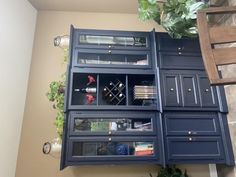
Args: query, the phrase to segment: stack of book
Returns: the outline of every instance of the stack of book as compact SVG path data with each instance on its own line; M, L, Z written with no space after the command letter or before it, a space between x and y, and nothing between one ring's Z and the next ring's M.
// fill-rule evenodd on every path
M134 88L134 99L155 99L156 97L156 87L154 86L147 86L139 85L135 85Z
M135 149L135 155L138 156L142 156L153 155L154 153L154 151L153 144L144 142L142 143L136 144Z

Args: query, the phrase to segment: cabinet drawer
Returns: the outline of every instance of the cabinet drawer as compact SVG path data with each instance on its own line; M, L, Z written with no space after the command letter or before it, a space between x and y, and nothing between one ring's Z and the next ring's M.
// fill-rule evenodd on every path
M199 41L198 39L192 39L188 38L176 39L171 38L167 33L163 33L158 35L157 36L158 40L158 44L159 48L157 48L161 51L170 51L184 53L190 53L197 52L197 53L201 52L200 48Z
M222 142L220 137L167 137L167 156L168 160L218 160L223 159L223 151Z
M87 137L81 138L70 138L68 142L68 152L67 161L102 161L106 160L106 161L129 160L148 160L155 159L155 160L159 159L159 155L156 154L160 152L159 148L157 151L156 147L158 147L157 143L157 139L154 137L124 137L103 137L91 138Z
M165 130L167 135L218 135L220 134L220 130L218 117L216 113L198 113L194 112L190 113L180 113L175 112L171 113L165 113L164 116Z
M71 113L69 117L69 133L71 136L75 135L84 136L82 135L91 136L89 135L96 136L107 135L111 136L120 135L156 135L156 128L157 120L159 120L159 115L153 113L149 113L137 112L136 114L132 113L124 113L126 112L121 113L115 112L117 113L107 113L99 112L93 113L85 112L81 114L75 113Z
M202 57L198 54L199 55L193 54L180 54L177 52L160 52L160 68L165 69L204 69L203 61Z

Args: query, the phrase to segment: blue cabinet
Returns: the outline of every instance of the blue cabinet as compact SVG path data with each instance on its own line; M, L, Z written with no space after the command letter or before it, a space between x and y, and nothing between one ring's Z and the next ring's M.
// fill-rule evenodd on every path
M69 166L111 164L157 164L161 165L185 163L216 163L234 165L234 160L226 117L227 111L227 106L223 87L211 87L205 73L200 51L198 40L186 38L176 40L169 37L166 33L144 32L97 30L77 29L71 27L70 44L70 60L68 66L65 99L65 123L63 135L61 161L61 169Z

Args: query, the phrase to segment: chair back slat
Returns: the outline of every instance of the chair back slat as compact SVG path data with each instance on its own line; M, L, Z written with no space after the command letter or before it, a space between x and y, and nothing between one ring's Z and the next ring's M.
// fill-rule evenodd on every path
M213 27L209 28L209 31L211 44L216 44L227 43L236 42L236 26L221 26L219 27Z
M216 65L221 65L236 64L236 47L232 47L228 48L219 48L211 50L213 51L213 53Z
M203 60L206 71L211 85L223 85L236 84L236 77L228 78L221 78L217 66L219 65L223 65L236 64L236 47L228 47L229 43L236 42L236 27L232 26L218 26L210 27L209 28L207 14L231 13L236 12L236 6L229 7L225 7L209 8L198 11L197 16L197 23L200 43ZM226 44L228 45L218 46L216 48L215 44ZM223 48L217 48L219 47L225 47Z

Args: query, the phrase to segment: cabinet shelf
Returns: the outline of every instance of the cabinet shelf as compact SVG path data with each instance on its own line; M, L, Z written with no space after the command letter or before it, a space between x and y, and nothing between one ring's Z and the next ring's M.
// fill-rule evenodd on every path
M101 74L79 73L72 73L73 80L72 87L70 98L71 98L71 103L68 109L80 109L78 108L92 109L96 108L101 109L138 109L157 110L157 91L155 79L155 75L142 75L134 74L136 75L126 74ZM93 78L93 82L89 84L89 78Z

